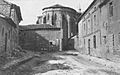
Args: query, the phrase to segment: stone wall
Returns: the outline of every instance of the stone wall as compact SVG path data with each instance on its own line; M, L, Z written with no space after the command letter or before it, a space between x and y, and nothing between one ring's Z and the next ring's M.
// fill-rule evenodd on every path
M99 1L101 0L97 0L92 3L92 4L87 10L81 18L80 22L79 23L80 26L78 26L79 28L79 37L80 41L78 41L82 43L83 44L78 46L81 46L81 49L77 49L81 52L82 50L82 53L89 54L93 56L106 58L107 59L111 59L112 61L112 57L115 57L120 55L120 20L119 16L120 8L119 9L120 5L120 1L118 0L110 0L106 1L106 0L102 2ZM94 36L96 36L95 40L94 37ZM89 19L90 17L90 21Z
M8 55L11 51L12 53L12 51L16 46L17 48L18 42L18 37L17 39L18 35L17 37L18 33L17 35L17 29L15 25L13 22L12 21L11 19L11 23L14 24L14 25L12 25L10 24L6 18L0 17L0 55L5 54L3 53L8 53Z
M54 50L55 51L59 51L61 46L61 38L62 40L61 34L61 30L56 30L52 29L54 30L46 29L48 30L44 29L42 30L32 30L24 31L20 31L19 41L20 45L23 49L35 51L49 51Z
M62 39L63 44L61 45L63 45L63 49L66 50L68 45L69 39L70 38L75 35L77 34L77 26L76 22L77 20L78 14L74 9L67 7L66 7L59 5L54 5L52 9L52 7L49 8L49 6L46 10L46 8L44 9L42 14L42 18L37 17L39 18L38 19L37 24L49 24L53 26L62 28L63 30L63 41Z

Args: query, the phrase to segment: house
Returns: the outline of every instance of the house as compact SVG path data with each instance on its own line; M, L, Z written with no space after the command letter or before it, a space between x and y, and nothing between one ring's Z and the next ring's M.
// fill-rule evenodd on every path
M5 53L10 54L14 48L16 48L18 45L18 33L19 29L18 31L20 21L22 20L20 9L20 7L16 5L3 0L0 0L0 55L4 54Z
M102 58L113 59L111 58L117 55L120 55L120 24L119 26L120 22L119 23L120 19L120 13L119 15L120 9L120 1L118 0L94 0L91 4L81 16L79 17L78 22L78 29L79 45L76 49L82 53L87 54L98 57L104 57Z

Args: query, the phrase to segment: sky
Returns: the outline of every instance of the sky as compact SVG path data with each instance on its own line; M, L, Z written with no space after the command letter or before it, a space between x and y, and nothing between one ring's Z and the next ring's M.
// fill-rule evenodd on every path
M42 10L44 7L48 7L56 4L61 4L59 5L70 7L76 10L77 12L80 7L82 12L86 10L86 8L90 5L93 0L6 0L8 1L18 5L18 7L19 5L21 9L21 13L22 15L23 21L21 21L20 25L22 25L35 24L37 20L37 16L43 15L42 14Z

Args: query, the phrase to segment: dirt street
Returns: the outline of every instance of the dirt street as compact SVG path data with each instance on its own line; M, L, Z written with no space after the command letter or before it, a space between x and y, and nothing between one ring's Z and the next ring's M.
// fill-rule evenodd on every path
M85 57L79 54L79 52L73 51L68 51L64 52L48 53L39 54L38 52L34 57L19 64L11 67L10 68L0 72L2 73L0 74L5 75L120 75L120 71L119 71L120 69L115 67L114 65L114 67L106 66L102 64L97 62L91 61L92 59L87 58L89 57Z

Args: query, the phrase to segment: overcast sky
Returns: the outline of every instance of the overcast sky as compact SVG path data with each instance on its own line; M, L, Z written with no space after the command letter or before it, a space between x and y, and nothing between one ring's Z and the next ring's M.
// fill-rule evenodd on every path
M90 4L93 0L6 0L10 2L11 2L20 6L23 19L23 20L20 24L22 25L35 24L37 19L37 16L40 16L42 13L42 8L54 5L55 4L60 4L61 5L70 7L76 9L74 10L78 10L78 8L82 8L81 9L83 12Z

